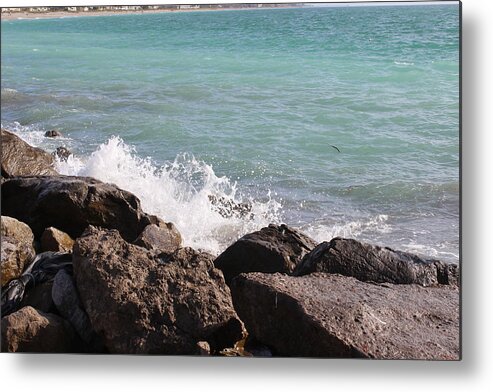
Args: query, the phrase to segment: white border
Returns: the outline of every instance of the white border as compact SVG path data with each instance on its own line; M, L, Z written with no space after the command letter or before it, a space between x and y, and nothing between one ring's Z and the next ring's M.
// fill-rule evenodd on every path
M0 354L1 391L41 391L45 390L90 391L172 391L193 390L230 391L242 390L254 392L258 389L273 391L344 391L348 390L412 392L431 391L485 391L493 385L492 357L493 353L492 340L493 258L490 250L493 197L491 184L492 152L492 74L493 69L491 41L493 41L490 0L463 0L463 178L463 252L462 256L463 280L463 362L380 361L343 360L206 358L62 355L18 355ZM72 5L109 4L127 5L181 3L169 1L120 0L116 1L92 1L0 0L0 6ZM211 1L182 1L182 3L211 3ZM230 3L220 0L213 3Z

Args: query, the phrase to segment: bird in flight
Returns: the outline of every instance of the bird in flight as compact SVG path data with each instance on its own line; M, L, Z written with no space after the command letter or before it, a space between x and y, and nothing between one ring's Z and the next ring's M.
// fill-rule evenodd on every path
M333 145L330 146L332 147L338 151L340 153L341 152L338 147L337 147Z

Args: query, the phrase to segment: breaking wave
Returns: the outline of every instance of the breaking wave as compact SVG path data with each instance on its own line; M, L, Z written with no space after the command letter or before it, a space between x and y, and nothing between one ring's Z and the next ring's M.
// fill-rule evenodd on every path
M239 237L272 223L279 223L281 206L268 192L262 200L255 200L239 190L237 184L225 176L219 177L210 165L189 154L179 154L174 161L159 167L148 158L144 159L138 156L133 148L124 143L121 138L114 136L103 144L86 159L81 159L72 155L66 162L57 162L57 169L62 174L94 177L102 181L112 183L135 194L140 198L143 210L175 224L182 235L185 245L217 254Z

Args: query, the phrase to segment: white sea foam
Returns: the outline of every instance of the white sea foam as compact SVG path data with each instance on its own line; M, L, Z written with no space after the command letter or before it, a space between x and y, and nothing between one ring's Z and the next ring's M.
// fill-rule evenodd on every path
M384 214L380 214L368 219L351 221L343 224L335 224L331 225L325 224L311 224L301 228L302 230L318 242L329 241L335 237L354 238L358 239L361 235L378 232L376 233L386 234L392 231L391 225L387 223L389 216Z
M415 64L412 62L396 61L394 61L394 64L399 65L412 66Z
M427 257L432 258L448 260L458 262L460 258L459 259L459 254L451 252L445 251L440 250L440 246L434 247L420 244L412 243L401 245L406 251Z
M59 173L70 175L90 176L116 185L137 195L141 201L143 210L175 224L184 238L184 246L190 246L217 254L242 235L265 226L273 222L279 222L280 204L267 194L264 201L253 200L246 195L242 195L237 185L226 177L218 177L211 166L189 154L180 154L174 161L158 168L151 160L138 157L135 151L118 137L112 137L84 160L72 156L67 162L57 162ZM235 216L226 217L220 214L210 198L211 196L233 203L247 203L251 205L251 211L245 217Z

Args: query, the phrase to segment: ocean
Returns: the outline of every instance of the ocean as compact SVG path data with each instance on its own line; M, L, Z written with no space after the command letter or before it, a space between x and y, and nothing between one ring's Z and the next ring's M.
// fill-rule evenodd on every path
M117 15L1 21L1 124L30 143L50 151L63 144L75 154L66 162L56 163L61 173L90 176L113 183L138 195L145 211L177 224L186 245L218 254L242 235L275 222L298 228L320 242L340 235L449 262L459 263L459 5L416 5L406 6L327 7ZM65 136L55 139L44 138L45 130L58 129Z

